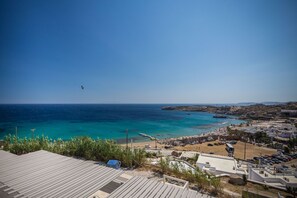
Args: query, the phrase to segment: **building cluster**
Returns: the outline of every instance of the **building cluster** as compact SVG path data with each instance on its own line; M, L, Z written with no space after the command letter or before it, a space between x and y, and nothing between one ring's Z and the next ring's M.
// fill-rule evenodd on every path
M248 125L249 126L239 127L234 127L234 128L244 132L254 134L258 132L265 132L269 137L274 138L279 138L283 140L287 140L291 138L296 138L297 136L297 129L294 123L287 123L283 121L266 121L264 122L256 123Z
M205 154L201 153L198 158L196 163L198 168L202 171L209 173L217 177L228 176L232 178L236 176L243 179L244 174L248 181L283 190L285 190L289 187L297 188L297 173L296 169L283 165L273 166L259 165L248 163L243 161L239 161L232 157L221 156L209 154Z
M198 156L196 163L196 167L202 171L217 177L229 177L231 183L231 180L236 181L233 183L240 185L244 183L244 177L248 181L286 191L287 187L292 187L297 188L297 172L296 168L291 167L283 165L285 163L280 163L272 165L267 164L263 163L263 160L258 160L260 163L244 161L238 160L233 157L223 156L190 151L182 151L177 156L173 155L174 151L165 150L161 150L162 155L167 156L174 156L174 160L169 163L177 162L182 165L183 168L188 167L187 169L191 170L195 170L195 167L185 164L187 159L192 158ZM274 155L278 158L285 155L279 154L281 155ZM294 160L296 154L290 154L290 156L294 156ZM156 152L156 150L150 150L150 152Z
M296 179L297 174L296 170L291 169L285 166L267 167L254 167L250 166L248 170L248 180L267 186L268 186L280 189L285 190L288 188L286 187L291 187L296 188L297 186L297 177Z

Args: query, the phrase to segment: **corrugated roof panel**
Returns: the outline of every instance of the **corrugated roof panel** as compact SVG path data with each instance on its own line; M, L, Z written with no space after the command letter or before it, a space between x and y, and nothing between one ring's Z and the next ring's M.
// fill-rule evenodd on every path
M150 197L152 194L156 189L159 185L159 183L157 182L152 182L152 185L143 192L139 197L143 197L142 198L146 197Z
M162 195L164 192L169 186L170 185L165 184L163 185L161 186L163 187L161 187L156 195L154 195L154 197L158 197L162 196Z
M85 188L81 191L75 191L75 193L69 195L69 196L67 194L67 197L82 197L87 197L99 190L102 187L112 180L113 180L119 176L119 175L123 173L123 172L119 171L121 172L113 173L112 173L108 176L108 180L104 179L107 177L103 177L94 181L92 184L85 186Z
M141 197L141 195L144 195L146 190L152 189L151 188L153 185L154 187L155 182L151 181L153 180L148 180L148 181L145 186L144 185L141 189L140 187L140 190L132 196L137 197Z
M131 186L123 192L118 196L119 198L124 197L132 197L132 194L136 193L140 190L138 189L144 187L144 186L147 182L149 180L145 178L141 178L137 183L135 182L134 181L134 185Z
M43 187L46 186L48 187L54 184L62 178L65 178L65 174L73 175L79 173L79 172L83 167L86 168L86 171L90 170L89 167L84 164L80 164L80 163L76 165L78 166L70 166L66 168L66 167L62 169L58 170L54 173L47 174L42 177L35 179L26 185L23 185L21 190L27 190L26 193L35 189L35 192L39 192L43 190L44 190L48 189ZM26 187L25 188L25 189L22 188Z
M175 197L179 190L180 190L182 189L175 187L177 188L175 188L165 197Z
M169 193L170 195L171 190L175 189L173 188L179 188L174 186L168 185L168 186L165 191L164 191L160 197L161 198L165 198Z
M103 173L105 169L98 167L94 169L93 169L90 171L86 170L86 171L81 170L71 175L69 174L62 174L64 175L63 178L60 178L57 183L55 183L48 188L46 189L46 186L44 187L46 190L42 193L40 193L39 192L38 197L44 197L48 195L54 195L60 193L65 190L69 188L74 188L70 185L76 184L76 182L81 182L86 181L86 184L89 184L89 182L88 178L92 178L93 176L93 174L100 174L102 170ZM79 189L81 189L80 186Z

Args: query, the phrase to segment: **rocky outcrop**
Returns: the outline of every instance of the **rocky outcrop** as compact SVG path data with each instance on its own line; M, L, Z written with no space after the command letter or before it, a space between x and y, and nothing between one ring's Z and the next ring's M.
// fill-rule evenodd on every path
M164 110L177 110L182 111L203 112L207 112L217 114L221 114L239 116L240 119L247 120L272 120L277 119L281 117L287 117L286 114L281 113L283 109L284 110L297 110L297 102L292 102L288 103L272 105L257 104L246 106L220 106L202 105L180 106L168 106L161 108Z

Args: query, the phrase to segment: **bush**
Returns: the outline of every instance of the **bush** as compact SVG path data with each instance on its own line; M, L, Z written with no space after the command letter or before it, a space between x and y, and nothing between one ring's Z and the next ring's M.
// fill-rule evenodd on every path
M129 149L124 148L117 144L113 141L109 140L101 140L99 139L95 140L89 137L79 137L73 138L68 141L64 141L60 139L55 140L51 140L44 136L31 139L24 138L19 140L16 136L7 135L4 140L4 149L18 155L36 151L41 150L45 150L56 153L68 156L72 156L81 157L87 160L97 160L106 162L110 159L116 159L121 161L123 166L128 167L136 167L141 166L145 163L146 152L142 149Z
M196 165L197 159L198 161L199 154L197 154L192 158L188 158L187 161L188 162L192 164L192 165Z
M285 146L284 149L284 153L289 154L290 152L290 151L289 147Z
M292 194L294 197L295 198L297 195L297 188L295 187L287 186L286 188L288 193Z
M243 178L243 180L246 185L247 182L247 177L244 173Z
M170 161L169 158L161 158L160 163L159 165L162 173L165 174L172 175L177 177L188 181L192 183L198 187L208 191L216 195L221 192L221 186L220 179L199 170L198 168L193 171L185 169L184 167L176 165L179 163L177 163L171 167L169 164Z

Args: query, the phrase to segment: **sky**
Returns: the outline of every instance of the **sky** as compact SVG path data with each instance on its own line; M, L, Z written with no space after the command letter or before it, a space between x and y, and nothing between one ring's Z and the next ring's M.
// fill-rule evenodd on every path
M69 0L13 0L0 0L0 103L161 103L223 103L281 101L297 101L297 1L283 0L236 0L218 1L210 0L200 1L196 0L178 1L169 0L155 1L116 1L112 0L106 1L89 0L85 1ZM83 84L85 89L80 89Z

